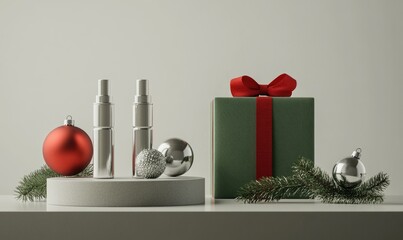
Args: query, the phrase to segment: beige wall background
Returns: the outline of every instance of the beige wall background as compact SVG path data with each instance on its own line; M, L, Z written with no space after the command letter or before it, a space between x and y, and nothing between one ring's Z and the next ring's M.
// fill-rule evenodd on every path
M116 176L126 177L131 175L131 120L136 78L149 78L154 105L155 146L170 137L183 138L191 144L195 153L195 164L187 174L206 177L207 195L210 191L211 168L210 151L210 102L215 97L230 96L229 79L247 73L261 83L268 82L284 71L296 78L299 84L293 96L313 96L316 102L316 164L330 172L336 161L350 154L357 146L363 149L363 160L369 176L381 171L387 172L392 179L386 195L403 195L403 161L402 157L403 135L403 111L401 98L403 67L403 1L340 0L270 1L247 0L195 1L191 0L151 1L60 1L40 0L34 1L0 0L0 194L11 194L21 177L44 164L41 151L43 141L48 132L61 124L66 115L71 114L79 127L92 135L92 105L95 99L98 78L111 79L113 97L116 108Z

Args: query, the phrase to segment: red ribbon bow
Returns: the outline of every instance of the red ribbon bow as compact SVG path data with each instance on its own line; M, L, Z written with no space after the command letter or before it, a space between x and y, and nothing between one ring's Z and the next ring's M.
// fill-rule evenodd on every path
M260 85L252 78L248 76L243 76L232 79L230 83L231 92L234 97L255 97L260 95L264 95L276 97L288 97L292 95L292 91L296 88L297 85L296 80L287 74L284 73L280 75L267 85Z

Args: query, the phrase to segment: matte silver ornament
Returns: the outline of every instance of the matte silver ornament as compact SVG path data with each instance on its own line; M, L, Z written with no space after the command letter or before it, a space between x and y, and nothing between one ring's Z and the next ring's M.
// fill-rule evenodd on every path
M343 159L337 162L333 168L333 172L332 176L337 185L344 188L353 188L359 185L365 180L366 170L364 165L360 159L361 153L361 148L357 148L352 154L352 156Z
M135 168L136 170L136 176L140 178L146 178L148 179L153 178L157 178L164 172L166 165L166 160L162 153L157 150L153 149L144 149L137 155Z
M187 172L191 167L193 163L194 156L193 151L190 145L186 141L176 138L171 138L162 143L158 148L158 149L163 155L166 159L166 164L167 162L166 168L164 174L173 177L179 176Z

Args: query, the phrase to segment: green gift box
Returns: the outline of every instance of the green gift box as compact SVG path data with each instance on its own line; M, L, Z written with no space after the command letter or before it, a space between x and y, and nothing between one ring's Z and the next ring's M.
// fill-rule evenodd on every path
M215 98L213 102L213 141L212 145L213 169L213 197L218 199L223 198L235 198L240 188L245 184L257 178L257 151L266 151L269 146L263 146L259 144L257 149L257 131L256 126L258 118L262 118L262 116L257 116L257 98L253 97L236 97L234 98ZM292 174L291 166L298 158L302 156L314 161L314 98L287 97L272 97L271 135L271 170L272 176L288 176ZM264 114L263 118L268 116Z

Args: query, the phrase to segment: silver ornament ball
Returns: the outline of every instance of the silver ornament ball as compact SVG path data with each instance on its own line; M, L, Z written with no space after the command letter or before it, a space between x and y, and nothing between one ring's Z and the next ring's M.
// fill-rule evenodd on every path
M186 141L176 138L172 138L163 142L158 148L158 149L163 155L166 159L166 164L167 162L166 168L164 174L173 177L179 176L187 172L191 167L193 163L194 156L193 151L190 145Z
M333 171L332 175L334 180L338 186L349 189L356 187L362 183L365 180L366 170L364 165L360 159L361 153L361 149L359 148L353 152L351 156L343 159L337 162L333 168Z
M166 165L165 157L162 154L162 153L157 150L153 149L144 149L137 155L135 168L137 177L150 179L155 178L157 178L164 172Z

